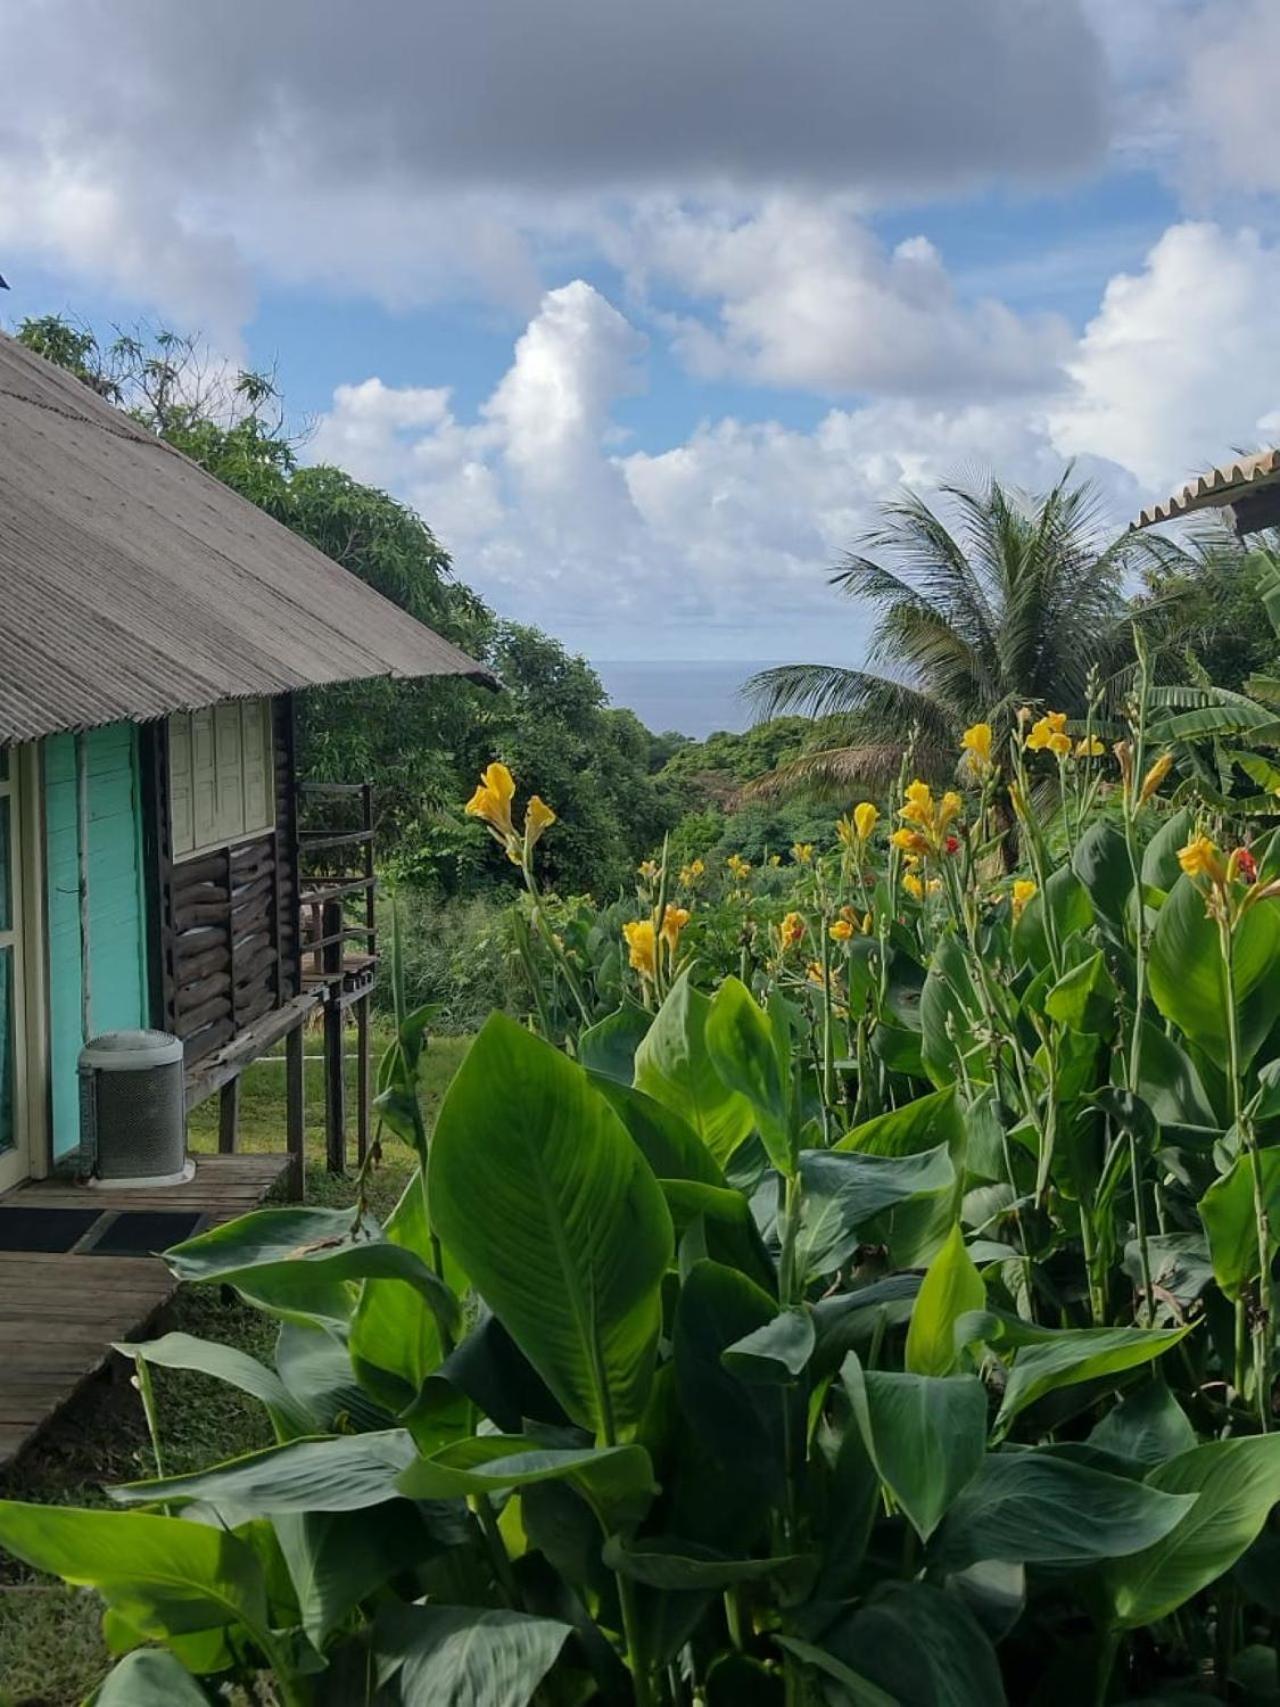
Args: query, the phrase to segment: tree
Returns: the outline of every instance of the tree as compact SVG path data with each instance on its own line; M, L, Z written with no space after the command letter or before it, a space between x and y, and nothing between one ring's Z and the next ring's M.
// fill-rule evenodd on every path
M496 753L515 774L522 799L536 792L551 804L560 818L540 848L540 871L562 892L589 892L603 899L632 884L638 852L652 848L680 818L680 789L655 774L655 757L668 749L630 711L610 708L604 686L590 664L538 629L515 623L498 623L488 658L504 686L472 734L472 769L477 772ZM495 871L502 859L495 849Z
M1159 604L1162 608L1152 636L1167 656L1191 659L1194 673L1222 689L1245 693L1251 675L1280 675L1280 641L1262 614L1262 577L1267 568L1280 564L1280 536L1274 529L1242 540L1224 523L1220 513L1210 511L1210 519L1202 523L1182 549L1165 549L1145 570L1138 605Z
M882 782L897 771L905 745L915 736L917 766L938 775L950 768L960 733L967 724L984 719L1007 731L1021 704L1038 705L1083 715L1091 672L1108 682L1129 662L1132 613L1124 594L1125 574L1143 547L1126 535L1104 544L1096 495L1068 469L1047 495L1026 497L991 479L983 488L944 487L943 496L958 515L955 529L914 492L884 506L879 525L831 576L834 586L877 612L865 669L797 663L760 673L749 686L764 716L790 710L846 718L846 740L777 768L766 781L775 791L808 784L830 787Z

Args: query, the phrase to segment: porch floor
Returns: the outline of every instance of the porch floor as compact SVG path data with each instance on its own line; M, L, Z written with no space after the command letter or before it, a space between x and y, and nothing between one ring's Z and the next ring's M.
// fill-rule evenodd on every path
M106 1362L112 1342L132 1338L143 1332L176 1291L179 1284L159 1257L0 1251L0 1466L13 1461L51 1419ZM28 1208L98 1208L105 1212L155 1209L202 1214L206 1226L228 1221L258 1206L277 1186L288 1185L291 1161L289 1154L197 1155L195 1177L188 1184L151 1191L90 1189L61 1181L31 1181L0 1197L0 1205Z

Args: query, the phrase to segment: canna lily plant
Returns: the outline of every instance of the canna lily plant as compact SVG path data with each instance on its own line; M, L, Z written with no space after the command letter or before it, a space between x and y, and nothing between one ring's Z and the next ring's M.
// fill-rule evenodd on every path
M140 1369L179 1363L239 1386L264 1407L276 1444L244 1458L115 1488L108 1511L0 1504L0 1547L100 1592L117 1669L100 1700L205 1703L262 1685L288 1707L413 1707L452 1700L480 1707L797 1707L1022 1703L1266 1699L1280 1651L1273 1514L1280 1498L1273 1276L1280 1222L1280 839L1242 835L1220 807L1175 782L1174 747L1150 736L1151 691L1143 661L1118 723L1027 709L1003 753L985 723L964 731L953 788L938 793L903 769L888 839L872 802L855 804L823 845L754 882L745 857L669 881L666 850L623 913L603 909L594 953L626 965L613 1010L562 1027L495 1014L472 1045L432 1130L410 1110L417 1074L388 1070L388 1130L409 1135L419 1167L385 1227L366 1210L266 1209L174 1247L167 1260L188 1283L231 1286L278 1327L270 1364L180 1334L126 1348ZM491 767L478 814L525 871L540 818ZM426 1014L402 1018L400 1065L424 1047ZM550 929L553 901L529 889Z

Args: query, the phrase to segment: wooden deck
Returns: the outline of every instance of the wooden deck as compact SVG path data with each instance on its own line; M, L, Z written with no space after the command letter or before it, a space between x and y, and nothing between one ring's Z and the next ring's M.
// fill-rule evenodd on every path
M156 1256L103 1256L0 1251L0 1466L14 1460L50 1420L106 1362L112 1342L139 1336L176 1291L179 1284ZM90 1189L59 1181L29 1182L0 1198L0 1203L13 1206L99 1208L104 1212L152 1209L203 1213L206 1226L229 1220L258 1206L275 1188L289 1184L291 1157L286 1154L198 1155L196 1176L189 1184L154 1191Z

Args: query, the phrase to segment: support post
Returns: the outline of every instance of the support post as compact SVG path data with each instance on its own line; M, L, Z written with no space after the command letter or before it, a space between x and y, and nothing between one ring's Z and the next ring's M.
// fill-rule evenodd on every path
M370 996L366 993L355 1005L357 1048L357 1155L359 1163L364 1164L369 1147L371 1118L370 1005Z
M219 1154L235 1154L238 1140L241 1076L237 1074L224 1085L219 1094Z
M345 1172L345 1089L343 1051L344 1043L344 1016L341 1008L339 989L330 985L324 1015L324 1058L326 1085L326 1159L330 1173L341 1174Z
M305 1028L301 1023L288 1032L285 1040L286 1114L286 1140L291 1162L290 1197L301 1202L305 1191L305 1069L304 1063Z

